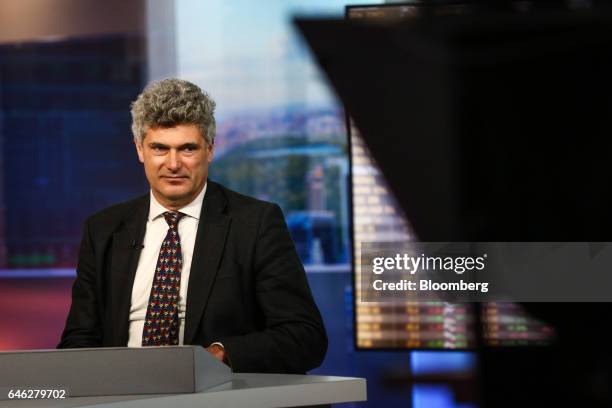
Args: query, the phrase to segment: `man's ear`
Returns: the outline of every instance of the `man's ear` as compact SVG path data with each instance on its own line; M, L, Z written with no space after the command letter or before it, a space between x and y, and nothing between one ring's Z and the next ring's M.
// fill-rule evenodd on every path
M144 157L143 146L143 142L142 144L135 138L134 137L134 142L140 162L143 163L144 163Z
M210 144L207 141L206 143L207 147L206 147L208 150L208 161L209 165L212 161L214 156L214 145Z

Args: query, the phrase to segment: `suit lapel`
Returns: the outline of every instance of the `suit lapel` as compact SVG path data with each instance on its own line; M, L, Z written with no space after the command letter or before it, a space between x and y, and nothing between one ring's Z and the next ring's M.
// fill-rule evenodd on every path
M144 237L149 208L149 195L138 200L131 211L127 212L119 229L113 235L112 243L110 279L111 313L115 330L113 334L114 344L121 346L127 345L129 324L129 316L132 288Z
M206 307L224 248L231 218L223 213L227 203L226 199L220 188L216 183L208 181L207 191L205 195L198 227L191 266L187 297L184 344L192 344L196 331Z

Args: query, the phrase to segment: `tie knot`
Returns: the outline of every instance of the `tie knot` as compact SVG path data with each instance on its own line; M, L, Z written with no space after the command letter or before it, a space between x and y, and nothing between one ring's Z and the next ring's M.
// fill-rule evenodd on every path
M179 221L185 214L175 211L168 211L163 213L163 215L166 221L170 228L171 229L176 229Z

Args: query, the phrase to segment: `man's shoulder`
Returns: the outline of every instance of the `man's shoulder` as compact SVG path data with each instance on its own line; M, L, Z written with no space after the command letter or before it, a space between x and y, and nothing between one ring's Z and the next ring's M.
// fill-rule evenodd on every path
M227 210L234 216L238 216L243 215L249 217L256 216L268 211L279 209L277 204L240 193L230 189L218 183L211 182L219 189L227 201Z
M237 192L226 187L218 183L214 183L220 188L228 202L229 205L238 206L243 206L264 207L274 205L273 203L266 201L247 195Z

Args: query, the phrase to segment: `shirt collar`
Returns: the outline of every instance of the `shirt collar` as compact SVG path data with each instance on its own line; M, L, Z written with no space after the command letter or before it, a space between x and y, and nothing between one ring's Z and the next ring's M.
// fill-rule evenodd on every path
M207 181L202 190L194 200L185 206L179 209L178 211L188 216L199 220L200 215L204 197L207 189ZM149 216L148 220L151 221L159 217L165 212L169 210L161 205L156 199L151 190L150 195L150 201Z

